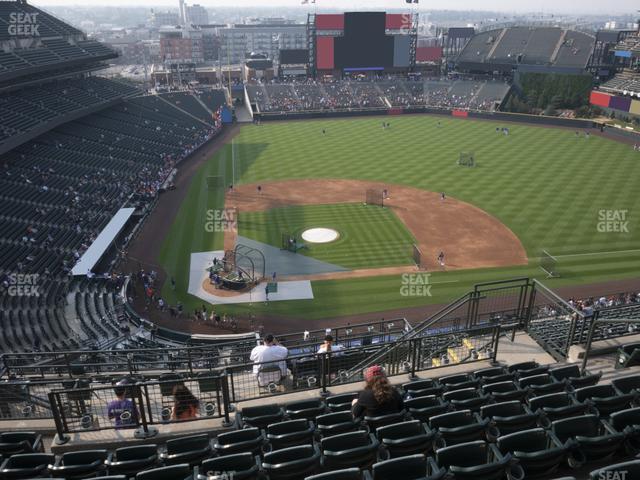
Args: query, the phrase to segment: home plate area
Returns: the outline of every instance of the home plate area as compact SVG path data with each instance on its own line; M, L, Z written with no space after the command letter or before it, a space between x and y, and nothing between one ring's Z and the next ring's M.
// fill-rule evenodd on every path
M209 269L214 265L214 259L221 263L224 257L224 251L197 252L191 254L188 293L212 304L233 304L272 301L297 300L312 299L314 298L310 280L294 281L278 281L275 288L271 285L267 300L267 282L260 282L252 288L239 291L233 291L215 288L209 277Z

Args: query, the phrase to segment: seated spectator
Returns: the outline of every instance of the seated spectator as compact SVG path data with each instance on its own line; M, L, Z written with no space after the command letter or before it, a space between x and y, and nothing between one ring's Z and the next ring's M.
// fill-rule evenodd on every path
M330 335L326 335L324 340L325 340L323 344L319 347L317 354L326 353L330 353L341 354L342 350L344 350L344 346L339 344L333 344L334 338Z
M285 360L288 355L288 349L278 344L277 340L269 333L264 339L263 345L255 346L250 355L250 360L254 363L253 372L256 376L260 385L275 381L270 373L268 381L261 378L261 370L270 367L277 366L280 370L280 377L286 377L288 372Z
M174 401L174 405L172 409L171 418L173 420L187 420L196 418L199 408L199 401L184 384L178 384L173 388Z
M132 400L127 398L126 399L128 387L131 383L130 379L125 378L116 383L114 390L117 399L108 403L107 410L108 418L115 421L116 428L124 428L137 425L138 421L138 412Z
M366 416L374 417L399 412L403 409L403 400L400 394L389 382L381 366L375 365L366 369L364 373L365 381L365 387L359 394L358 398L353 400L352 405L352 413L355 418Z

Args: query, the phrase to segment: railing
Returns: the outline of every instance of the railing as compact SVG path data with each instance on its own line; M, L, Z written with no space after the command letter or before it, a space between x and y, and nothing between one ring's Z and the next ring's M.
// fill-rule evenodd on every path
M320 389L322 394L326 394L330 386L362 381L364 369L374 363L363 364L362 360L369 358L376 358L376 364L382 365L388 375L406 374L410 377L415 377L416 372L441 367L487 360L495 361L501 332L501 325L487 325L452 332L392 342L397 347L389 351L387 342L337 350L330 353L316 353L291 357L278 361L238 364L226 367L225 371L229 377L231 401L236 402L299 391ZM353 369L353 365L361 365L356 373Z
M53 416L48 398L48 393L52 390L58 388L64 388L64 381L20 380L5 380L0 382L0 419L4 419L21 420L39 418L52 418Z
M132 375L148 371L187 371L191 373L200 369L210 369L236 363L249 363L249 355L256 343L256 338L250 340L167 348L150 348L99 350L82 350L58 352L20 353L3 354L0 359L6 378L13 376L38 376L42 378L53 376L73 378L92 374L119 373ZM400 337L412 328L405 318L401 318L336 328L329 330L335 341L349 347L371 344ZM280 343L287 347L292 354L302 354L315 353L329 329L278 336Z
M63 443L70 433L116 429L124 432L131 431L137 438L147 438L158 432L154 425L222 418L225 426L231 424L229 415L231 410L227 375L205 372L199 376L188 379L177 374L172 380L132 383L122 388L124 392L116 392L113 386L89 386L86 382L78 381L71 388L50 391L48 397L59 438ZM184 414L176 413L176 400L174 396L176 384L187 388L196 400L192 409L186 409Z
M585 315L571 305L537 280L533 280L534 288L530 302L531 308L531 315L525 327L530 336L557 360L566 359L570 346L576 343L576 333L585 322Z
M511 326L514 334L517 327L523 326L526 322L530 313L529 301L533 287L528 278L517 278L517 279L479 284L475 286L474 290L460 297L418 325L397 340L402 341L414 338L422 338L440 334L460 333L477 327L494 325ZM374 353L349 369L347 376L356 376L369 365L376 363L386 356L393 355L394 350L399 349L399 342L395 342L386 346L384 350Z

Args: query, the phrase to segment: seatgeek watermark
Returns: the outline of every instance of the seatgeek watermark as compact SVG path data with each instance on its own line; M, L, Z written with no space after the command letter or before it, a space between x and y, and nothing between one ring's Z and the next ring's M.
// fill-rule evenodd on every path
M208 479L209 478L214 478L217 480L233 480L235 475L235 471L210 471L206 473Z
M628 471L625 470L621 471L606 471L598 473L598 480L631 480L631 477L628 476Z
M601 209L598 211L596 228L599 233L630 233L629 226L629 209Z
M38 18L39 12L28 13L24 12L11 12L9 15L8 34L11 36L16 36L31 37L40 36Z
M205 230L207 233L222 232L233 232L237 231L237 210L233 208L228 208L224 209L211 209L206 212Z
M431 273L404 273L401 277L400 295L404 297L432 297L430 279Z
M40 274L22 274L12 273L5 276L0 284L0 292L13 297L39 297L40 295L39 285L38 285Z

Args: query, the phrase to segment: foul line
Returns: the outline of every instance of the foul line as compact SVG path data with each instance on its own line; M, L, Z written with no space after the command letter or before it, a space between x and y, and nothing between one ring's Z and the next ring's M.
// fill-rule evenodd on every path
M604 252L596 252L584 253L572 254L554 255L554 257L559 258L570 257L587 256L610 255L625 253L635 253L640 252L640 249L635 249L631 250L608 251ZM539 259L543 257L534 257Z

